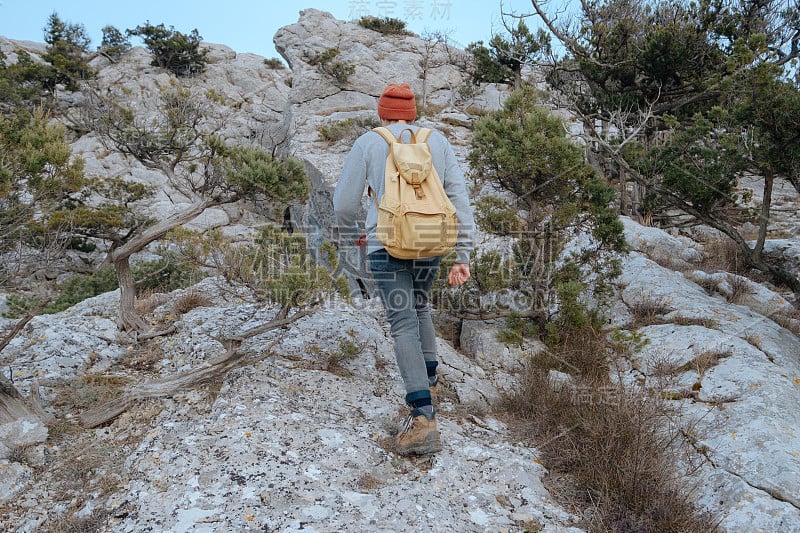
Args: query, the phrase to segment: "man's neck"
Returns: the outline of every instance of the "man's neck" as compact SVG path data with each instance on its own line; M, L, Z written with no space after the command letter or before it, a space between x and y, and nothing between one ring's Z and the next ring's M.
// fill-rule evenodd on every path
M381 122L383 126L387 126L395 124L408 124L410 123L406 120L391 120L381 119Z

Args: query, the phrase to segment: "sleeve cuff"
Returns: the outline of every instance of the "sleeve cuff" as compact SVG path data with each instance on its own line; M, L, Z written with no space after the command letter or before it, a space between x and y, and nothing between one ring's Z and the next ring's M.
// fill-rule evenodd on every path
M455 263L460 263L469 264L470 258L470 252L466 250L457 250L456 252L456 256Z

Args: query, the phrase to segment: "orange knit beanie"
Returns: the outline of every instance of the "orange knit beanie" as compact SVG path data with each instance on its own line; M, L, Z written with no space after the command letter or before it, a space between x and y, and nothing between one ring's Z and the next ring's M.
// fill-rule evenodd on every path
M381 119L392 120L402 120L413 121L416 117L415 95L407 83L401 84L389 84L383 91L378 101L378 114Z

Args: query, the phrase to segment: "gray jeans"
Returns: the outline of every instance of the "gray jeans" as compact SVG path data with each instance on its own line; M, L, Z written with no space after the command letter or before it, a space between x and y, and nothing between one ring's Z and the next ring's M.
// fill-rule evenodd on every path
M383 249L369 254L369 267L377 286L390 325L396 360L405 385L406 393L405 401L409 404L416 400L430 396L426 362L429 364L437 361L435 330L432 322L429 300L429 293L438 270L440 257L426 259L408 260L397 259L391 256Z

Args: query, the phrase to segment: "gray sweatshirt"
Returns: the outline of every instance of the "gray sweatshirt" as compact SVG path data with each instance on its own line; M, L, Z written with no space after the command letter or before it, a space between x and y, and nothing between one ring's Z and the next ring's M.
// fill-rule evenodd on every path
M371 131L360 136L355 142L345 161L341 176L336 186L333 199L333 205L342 245L352 245L362 231L358 217L365 189L368 184L379 201L383 194L385 169L389 146L379 133ZM458 237L456 247L456 262L468 264L471 251L474 247L475 225L464 176L450 144L442 134L434 130L428 140L433 162L447 195L455 207L459 225ZM367 237L367 252L371 253L384 248L376 236L377 212L375 201L371 196L364 227ZM408 124L393 124L388 127L396 137L405 129L411 129L416 132L419 126ZM409 141L409 135L407 131L403 136L404 143Z

